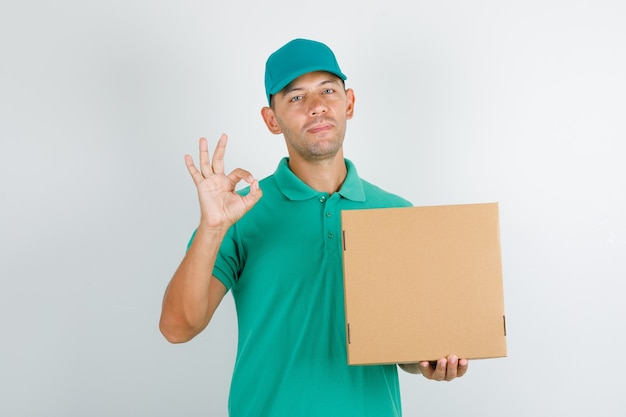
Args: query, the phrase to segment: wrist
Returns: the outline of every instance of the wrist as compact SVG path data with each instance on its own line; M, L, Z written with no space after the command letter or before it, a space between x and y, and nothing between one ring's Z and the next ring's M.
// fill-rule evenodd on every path
M198 228L199 232L201 230L209 234L225 234L232 224L228 222L224 221L216 221L205 216L201 216L200 222Z
M195 238L207 241L222 241L230 226L228 225L212 225L207 222L201 221L197 228L195 235Z

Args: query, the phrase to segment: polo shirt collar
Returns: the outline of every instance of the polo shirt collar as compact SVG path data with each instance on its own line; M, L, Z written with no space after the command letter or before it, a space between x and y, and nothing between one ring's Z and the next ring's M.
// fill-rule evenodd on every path
M305 200L319 196L320 192L312 188L305 183L292 172L288 165L289 158L285 157L280 161L274 175L279 189L289 200ZM365 201L365 194L362 182L353 163L347 159L344 159L347 169L347 176L338 193L341 197L354 201Z

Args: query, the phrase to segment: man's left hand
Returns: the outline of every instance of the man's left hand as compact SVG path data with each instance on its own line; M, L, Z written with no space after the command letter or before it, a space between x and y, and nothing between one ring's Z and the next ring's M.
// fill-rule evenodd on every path
M431 362L426 361L410 364L399 364L400 367L407 372L414 373L421 373L425 378L437 381L450 381L456 378L462 377L467 371L469 363L467 359L458 359L456 355L451 355L446 358L440 358L439 360Z
M435 362L432 363L427 361L423 361L419 363L419 367L422 374L428 379L439 381L450 381L456 378L461 377L467 372L468 366L468 359L458 359L456 355L451 355L446 358L441 358Z

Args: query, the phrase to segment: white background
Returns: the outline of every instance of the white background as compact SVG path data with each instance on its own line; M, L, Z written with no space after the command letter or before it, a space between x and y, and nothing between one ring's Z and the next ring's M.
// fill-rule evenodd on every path
M448 384L400 373L405 416L485 416L626 415L624 389L626 242L626 4L620 1L426 1L368 0L301 2L284 0L250 1L2 1L0 16L0 416L225 416L229 381L236 347L236 324L232 298L228 295L208 329L190 343L170 346L157 331L162 294L199 219L195 190L184 166L183 154L196 154L198 137L207 136L213 144L222 132L230 134L227 167L243 166L260 178L271 174L285 150L282 138L267 131L258 112L264 104L263 73L266 56L293 37L314 38L331 45L357 97L356 116L349 123L345 149L363 177L420 205L499 201L509 358L474 361L466 377Z

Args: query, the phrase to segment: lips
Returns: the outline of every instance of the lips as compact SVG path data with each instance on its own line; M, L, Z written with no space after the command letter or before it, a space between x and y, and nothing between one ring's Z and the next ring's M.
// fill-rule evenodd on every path
M312 133L317 133L325 131L330 130L335 126L332 122L324 120L325 121L318 121L314 122L311 126L307 126L306 131Z

